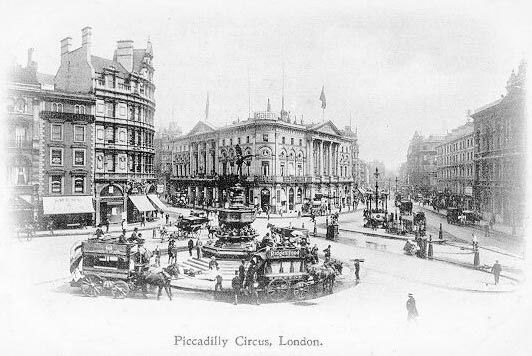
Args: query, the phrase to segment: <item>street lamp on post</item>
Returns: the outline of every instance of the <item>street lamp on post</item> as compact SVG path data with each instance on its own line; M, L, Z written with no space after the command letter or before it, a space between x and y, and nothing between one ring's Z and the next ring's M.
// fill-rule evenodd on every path
M378 211L378 178L380 174L378 171L378 167L377 166L374 174L375 178L375 190L376 188L375 195L375 201L376 199L375 207Z
M398 181L398 177L396 177L395 180L395 193L397 196L397 192L398 186L397 188Z

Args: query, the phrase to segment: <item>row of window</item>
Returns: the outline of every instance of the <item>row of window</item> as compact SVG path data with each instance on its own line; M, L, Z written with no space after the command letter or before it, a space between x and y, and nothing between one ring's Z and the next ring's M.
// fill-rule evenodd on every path
M58 103L55 102L51 103L51 111L56 112L64 112L64 107L62 103ZM77 114L86 114L86 109L84 105L74 105L74 113Z
M64 176L60 175L51 175L50 178L50 187L49 189L51 194L64 194ZM82 194L86 193L86 176L72 176L72 192L75 193Z
M64 124L58 124L52 123L50 127L51 127L50 134L50 140L56 142L65 140L63 135L64 129ZM73 125L73 142L85 142L86 136L86 125Z
M107 117L112 118L118 117L119 118L126 118L131 121L135 121L148 124L153 126L154 120L154 111L144 106L138 105L127 105L124 103L117 103L108 101L103 103L99 102L96 107L97 114Z
M96 137L97 141L103 141L106 143L117 143L128 144L134 146L136 145L141 146L153 147L154 136L153 132L140 129L127 128L121 128L110 126L105 127L101 126L96 126Z
M64 148L54 147L50 149L50 166L64 166ZM76 149L72 149L73 155L72 165L80 167L86 165L86 149Z
M141 173L153 173L153 156L134 155L116 154L109 153L105 154L101 153L96 153L96 167L97 171L110 172L120 172Z

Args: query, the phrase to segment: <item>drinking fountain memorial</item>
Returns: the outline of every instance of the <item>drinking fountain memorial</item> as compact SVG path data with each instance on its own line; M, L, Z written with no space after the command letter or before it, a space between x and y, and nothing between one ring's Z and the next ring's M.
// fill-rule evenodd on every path
M227 208L219 209L218 216L220 229L215 234L217 240L208 242L203 249L205 257L215 257L219 260L249 259L255 251L256 247L255 240L258 234L251 226L255 219L255 210L245 204L245 191L241 184L238 183L229 189L229 204ZM236 147L236 162L239 179L241 180L242 164L254 155L243 155L238 144Z

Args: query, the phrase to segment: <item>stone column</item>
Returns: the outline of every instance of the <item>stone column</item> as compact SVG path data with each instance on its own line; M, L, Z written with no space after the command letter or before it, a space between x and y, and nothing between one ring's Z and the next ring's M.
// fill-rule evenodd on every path
M329 173L329 177L332 176L332 167L333 163L332 150L333 143L331 142L329 142L329 163L327 167L329 169L327 169Z
M317 161L319 168L319 176L322 176L324 172L324 168L323 163L324 159L323 140L320 140L319 154L318 159L318 163Z
M309 143L307 143L307 155L306 153L307 158L308 170L307 175L311 177L314 175L314 156L315 158L314 151L314 141L311 137Z

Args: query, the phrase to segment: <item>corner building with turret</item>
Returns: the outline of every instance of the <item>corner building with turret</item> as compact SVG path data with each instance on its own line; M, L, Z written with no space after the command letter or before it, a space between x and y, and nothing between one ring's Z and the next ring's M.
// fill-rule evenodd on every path
M138 221L144 213L151 214L145 207L152 206L145 195L156 192L153 166L154 158L153 140L154 136L154 113L155 109L153 76L154 72L152 44L148 41L146 48L140 49L134 48L133 41L118 41L112 59L97 56L92 54L92 29L88 27L82 29L82 47L71 50L72 39L68 37L61 41L61 65L55 77L55 90L77 93L90 93L95 97L94 128L91 134L94 145L94 180L95 224L108 220L112 223L118 223L124 219L128 221Z

